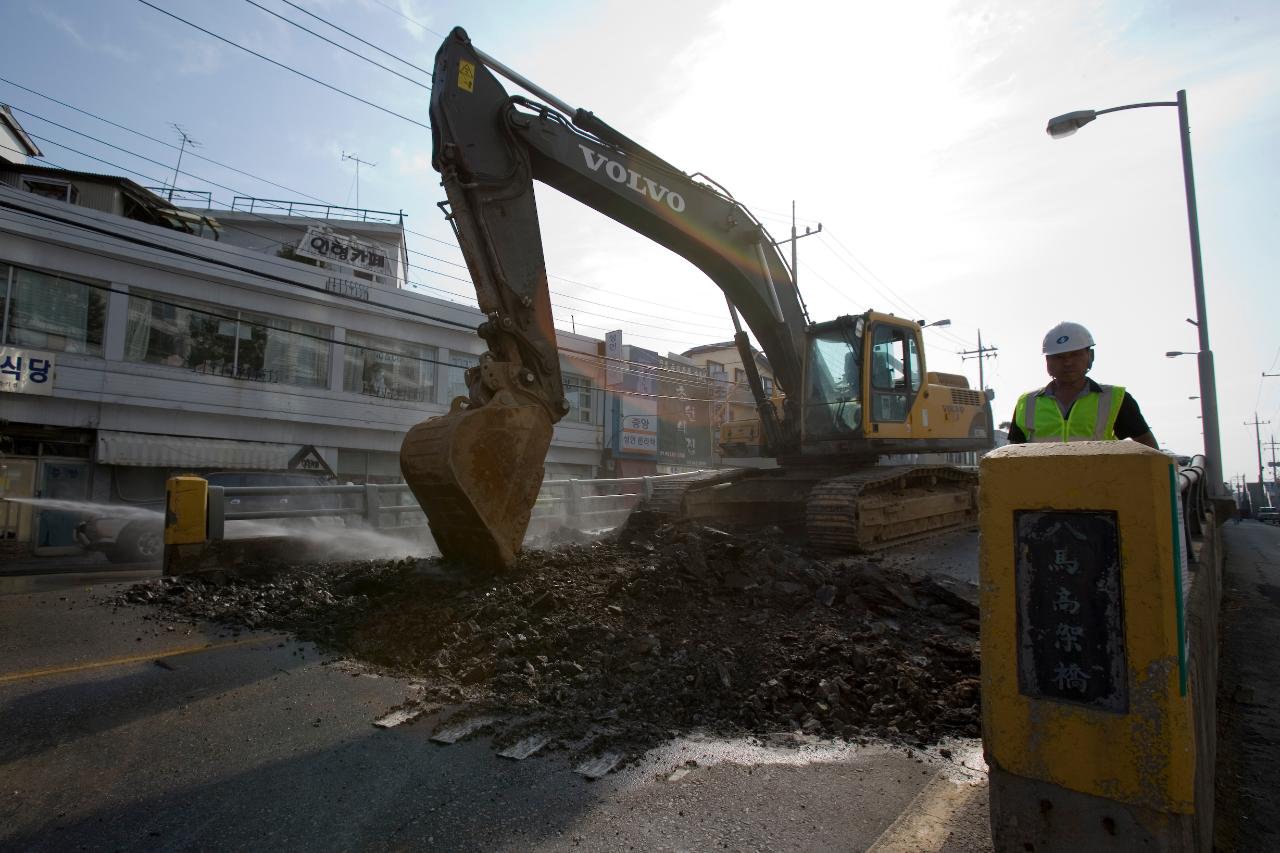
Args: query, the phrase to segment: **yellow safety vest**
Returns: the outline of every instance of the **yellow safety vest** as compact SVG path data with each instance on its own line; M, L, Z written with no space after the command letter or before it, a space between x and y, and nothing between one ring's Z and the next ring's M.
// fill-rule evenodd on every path
M1126 391L1122 386L1102 386L1100 392L1090 391L1076 400L1066 419L1062 415L1057 400L1039 391L1025 393L1020 397L1015 413L1015 422L1025 435L1027 442L1064 442L1088 440L1116 440L1114 425Z

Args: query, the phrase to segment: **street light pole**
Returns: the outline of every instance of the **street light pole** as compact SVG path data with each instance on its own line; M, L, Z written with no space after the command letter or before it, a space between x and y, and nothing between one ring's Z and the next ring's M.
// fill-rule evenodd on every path
M1061 115L1049 121L1046 130L1054 139L1070 135L1102 114L1137 108L1175 106L1178 110L1181 147L1191 249L1196 311L1196 321L1199 337L1198 365L1207 475L1212 495L1221 494L1223 489L1221 446L1213 355L1210 348L1192 160L1186 92L1179 89L1175 101L1131 104L1096 111L1084 110Z
M1220 430L1217 405L1216 380L1212 351L1210 346L1194 178L1186 92L1179 89L1177 96L1181 144L1196 306L1196 323L1199 341L1198 364L1207 473L1212 494L1220 494L1223 485Z

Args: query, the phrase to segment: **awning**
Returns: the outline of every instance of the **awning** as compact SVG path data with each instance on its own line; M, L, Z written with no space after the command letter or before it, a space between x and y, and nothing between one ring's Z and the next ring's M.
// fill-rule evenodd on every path
M291 462L304 447L299 445L160 435L99 430L97 437L97 461L101 464L155 467L230 470L241 469L264 470L288 470Z

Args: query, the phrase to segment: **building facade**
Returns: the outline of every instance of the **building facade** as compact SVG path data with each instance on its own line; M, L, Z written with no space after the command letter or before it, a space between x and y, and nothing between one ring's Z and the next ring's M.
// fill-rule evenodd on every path
M404 287L406 264L403 224L301 209L262 208L225 211L177 208L168 199L117 177L0 163L0 498L149 504L162 496L165 478L180 471L317 469L343 482L399 482L399 443L412 424L446 412L452 398L467 393L463 376L485 347L474 331L483 319L476 309L423 295ZM573 409L557 427L546 467L550 477L592 477L599 471L603 446L599 340L561 332L562 365ZM0 555L73 551L71 515L6 500L0 508Z

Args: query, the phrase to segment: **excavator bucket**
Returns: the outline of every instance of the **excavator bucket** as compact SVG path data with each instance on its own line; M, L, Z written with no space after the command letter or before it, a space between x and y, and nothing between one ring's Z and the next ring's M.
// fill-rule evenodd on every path
M512 567L520 549L542 481L544 458L552 440L553 423L541 406L513 404L500 396L479 407L468 409L456 408L448 414L420 423L407 432L400 453L402 474L427 516L434 539L444 558L477 567L501 570Z

